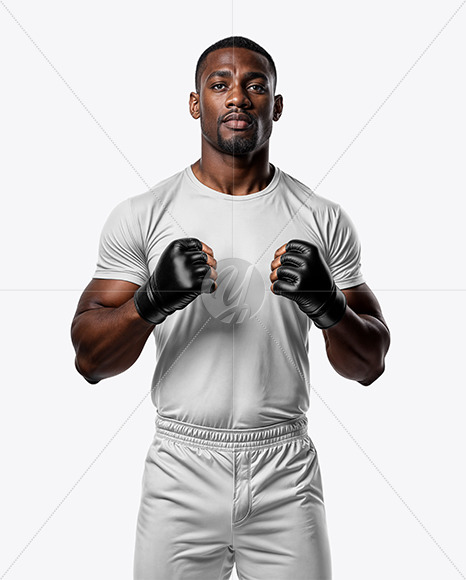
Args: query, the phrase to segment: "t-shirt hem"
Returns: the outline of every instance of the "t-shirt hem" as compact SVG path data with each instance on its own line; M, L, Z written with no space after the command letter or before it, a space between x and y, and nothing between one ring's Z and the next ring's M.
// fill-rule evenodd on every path
M143 280L138 276L134 274L125 272L121 272L105 270L96 270L92 278L99 279L112 279L130 282L142 286L145 282L147 280Z

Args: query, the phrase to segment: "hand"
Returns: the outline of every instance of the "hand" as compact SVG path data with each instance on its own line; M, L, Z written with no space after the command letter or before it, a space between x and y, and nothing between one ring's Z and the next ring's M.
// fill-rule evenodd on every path
M156 266L155 270L147 282L136 291L134 298L136 308L141 317L152 324L158 324L164 321L168 315L187 306L203 291L212 293L217 287L216 280L218 276L215 270L218 262L214 259L212 249L196 238L181 238L170 243L162 253ZM212 278L213 282L202 291L202 282L207 277Z
M283 245L275 252L274 259L271 263L271 270L270 279L272 283L271 288L273 293L283 296L296 302L300 309L311 318L316 326L321 329L329 328L341 320L346 310L346 299L344 293L337 288L330 271L320 254L318 247L306 241L294 239Z

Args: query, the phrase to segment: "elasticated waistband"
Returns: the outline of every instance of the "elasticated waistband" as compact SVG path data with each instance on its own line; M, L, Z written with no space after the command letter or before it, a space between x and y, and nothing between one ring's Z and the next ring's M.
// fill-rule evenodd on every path
M234 429L225 429L201 426L183 422L162 416L157 412L155 422L157 435L161 437L184 442L189 445L227 449L247 449L267 447L283 442L302 437L308 434L308 420L305 414L287 421L281 422L264 427L247 429L242 428Z

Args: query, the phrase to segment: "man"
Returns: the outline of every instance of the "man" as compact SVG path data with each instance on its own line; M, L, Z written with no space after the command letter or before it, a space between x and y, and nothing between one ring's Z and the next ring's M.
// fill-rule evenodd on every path
M382 374L390 337L377 300L363 279L360 267L360 246L354 226L340 205L314 194L309 188L269 163L269 143L273 122L281 118L283 97L275 94L276 72L272 58L262 47L243 37L229 37L207 48L198 60L195 92L190 93L190 113L201 122L202 148L200 160L139 196L128 198L113 210L102 232L97 271L80 299L72 327L77 369L91 384L125 371L136 361L151 332L155 335L157 359L151 394L157 410L155 436L147 456L137 528L134 570L136 580L221 580L229 578L234 562L240 579L311 580L332 578L322 485L316 449L307 431L309 396L308 333L312 322L323 332L329 361L339 374L368 386Z

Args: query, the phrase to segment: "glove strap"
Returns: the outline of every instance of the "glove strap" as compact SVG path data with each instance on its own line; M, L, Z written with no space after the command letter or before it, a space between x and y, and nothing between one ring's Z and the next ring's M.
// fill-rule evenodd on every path
M346 295L334 284L334 286L328 299L318 311L310 316L316 327L320 329L327 329L338 323L343 317L345 313L347 305Z
M149 280L134 293L134 300L135 306L138 313L146 322L153 324L160 324L167 318L167 314L164 313L157 300L157 290L151 286L151 277Z

